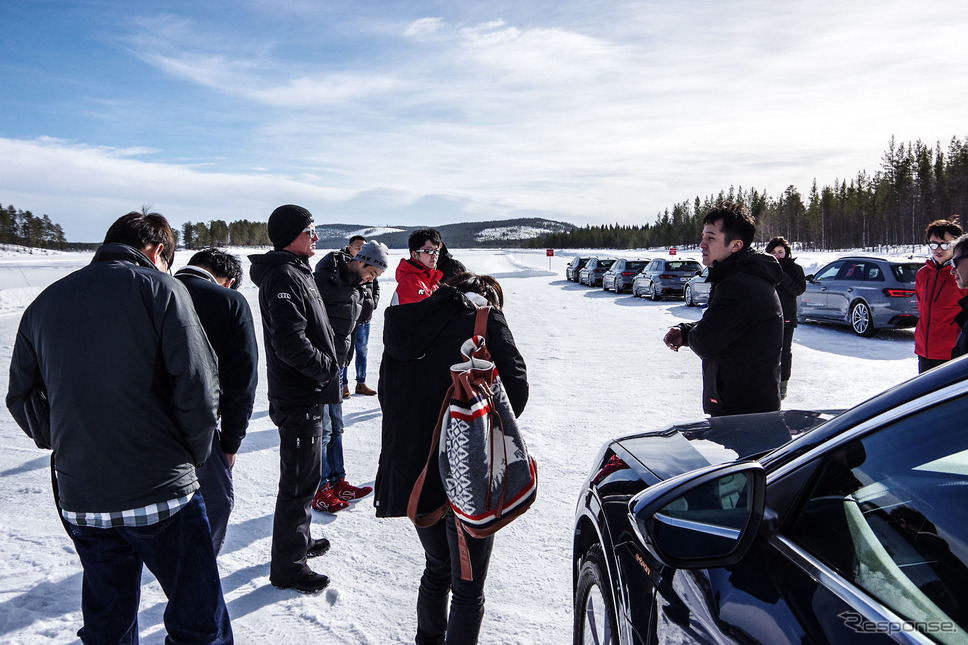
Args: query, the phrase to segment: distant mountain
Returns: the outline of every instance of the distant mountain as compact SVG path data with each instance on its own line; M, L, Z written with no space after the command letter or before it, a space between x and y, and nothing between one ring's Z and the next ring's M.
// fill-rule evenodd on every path
M450 224L432 227L440 231L443 240L449 248L511 247L521 246L523 241L548 233L564 233L576 228L573 224L539 218L518 218L520 219ZM411 226L379 227L350 224L321 224L316 226L320 239L318 245L320 249L344 247L352 235L361 235L370 240L377 240L394 249L407 248L407 241L412 231L429 227L425 226Z

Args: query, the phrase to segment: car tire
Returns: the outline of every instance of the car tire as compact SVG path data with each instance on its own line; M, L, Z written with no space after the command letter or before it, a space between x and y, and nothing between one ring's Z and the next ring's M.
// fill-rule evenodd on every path
M603 554L601 547L595 543L582 559L575 596L574 619L574 645L618 645L618 638L614 607Z
M609 291L608 287L606 285L603 278L602 285L603 292L604 291Z
M652 301L660 301L662 296L655 288L654 282L650 282L649 289L649 296Z
M684 291L684 299L686 305L692 307L696 304L692 296L692 292L691 288L687 285Z
M868 305L862 301L858 301L851 307L849 321L851 327L855 334L864 337L870 337L874 335L876 331L873 322L872 313Z

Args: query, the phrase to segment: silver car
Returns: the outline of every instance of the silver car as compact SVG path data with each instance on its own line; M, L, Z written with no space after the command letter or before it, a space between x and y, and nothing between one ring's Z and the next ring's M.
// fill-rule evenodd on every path
M653 259L635 278L633 282L632 292L634 296L647 296L656 302L665 296L682 296L686 282L702 270L702 266L699 262L689 259L662 259Z
M918 315L915 294L915 276L923 263L862 256L847 256L834 261L820 269L816 274L807 276L806 291L798 297L798 321L812 320L847 324L858 336L873 336L878 328L899 328L916 326Z
M684 289L684 298L686 306L700 306L707 303L712 284L708 280L709 267L704 267L701 273L688 280Z
M620 293L626 289L631 287L634 277L646 266L649 261L648 259L617 259L608 270L603 274L602 281L603 290L607 291L611 289L618 293Z

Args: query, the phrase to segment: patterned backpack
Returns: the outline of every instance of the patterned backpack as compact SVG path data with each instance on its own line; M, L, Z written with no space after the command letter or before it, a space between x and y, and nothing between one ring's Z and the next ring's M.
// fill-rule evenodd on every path
M452 385L448 390L434 434L427 462L415 485L408 504L408 515L417 527L431 526L452 509L458 527L463 579L472 579L464 532L478 538L491 535L525 512L535 500L537 491L537 467L523 440L496 368L486 347L486 325L491 307L480 307L477 314L474 336L462 345L461 352L466 361L451 366ZM449 503L432 512L418 517L417 506L426 476L436 457Z

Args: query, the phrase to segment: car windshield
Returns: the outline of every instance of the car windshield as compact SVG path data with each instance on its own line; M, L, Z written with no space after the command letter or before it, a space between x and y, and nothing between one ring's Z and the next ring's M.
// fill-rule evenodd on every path
M610 259L606 260L599 260L597 264L597 268L604 268L606 269L610 267L614 262L614 260Z
M692 261L682 261L678 262L666 262L666 271L685 271L694 272L702 269L702 266L698 262Z
M639 271L647 265L647 261L628 261L625 266L625 270L635 271Z
M914 283L915 281L918 270L925 265L916 263L904 263L902 264L892 264L891 267L895 277L899 282L910 283Z

